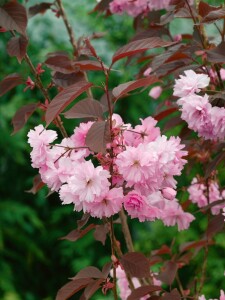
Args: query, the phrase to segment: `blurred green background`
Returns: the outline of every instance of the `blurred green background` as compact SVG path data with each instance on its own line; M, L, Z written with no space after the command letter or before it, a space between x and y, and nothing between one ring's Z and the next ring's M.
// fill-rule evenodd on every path
M32 169L29 155L30 149L27 143L27 131L40 123L40 113L36 113L30 118L26 126L16 134L12 136L12 129L11 120L16 111L23 105L44 99L37 89L23 93L24 86L19 86L0 98L0 193L0 300L49 300L54 299L58 289L63 285L81 269L90 265L94 265L100 268L110 260L110 245L108 239L104 248L101 243L94 240L92 232L76 243L58 240L76 227L76 222L81 216L73 212L73 206L62 206L57 194L46 197L48 191L45 187L35 195L25 192L32 187L33 176L37 174L37 170ZM127 16L113 16L106 18L95 13L88 14L94 7L95 1L78 1L67 0L63 2L77 37L95 32L106 32L105 38L92 41L98 52L107 65L116 49L128 42L134 32L132 28L132 19ZM71 55L72 51L62 20L56 18L53 12L49 11L43 15L39 14L29 20L28 29L28 34L30 38L28 52L35 66L40 62L44 62L47 53L66 49ZM181 243L199 239L204 232L206 224L206 219L203 215L198 222L194 222L190 230L178 233L176 228L165 228L160 222L150 223L139 223L135 221L130 222L131 230L135 243L135 249L149 255L151 251L160 247L164 242L169 246L175 236L175 250ZM203 291L211 297L217 297L223 281L225 240L223 234L216 236L217 246L210 248L208 265L207 282ZM122 116L126 122L137 124L139 118L154 114L157 102L148 96L148 90L141 94L121 100L116 109ZM0 33L0 81L8 74L17 72L22 74L25 80L30 73L25 63L19 65L16 58L10 58L6 52L6 44L10 37L9 33ZM116 69L112 74L110 85L114 87L119 84L133 79L138 70L136 65L124 66L124 60L116 65ZM194 274L200 272L202 251L193 262L190 268L185 268L181 273L182 282L187 282ZM173 34L192 30L191 22L184 22L180 21L170 24ZM104 81L104 77L98 72L88 74L89 80L98 86ZM179 186L187 186L190 182L198 167L187 176L183 175L180 179ZM97 300L106 299L114 299L109 292L106 297L99 292L92 298ZM42 77L45 84L49 83L50 70L44 67L46 71ZM120 225L116 225L116 234L124 248L124 242L120 232ZM73 132L73 125L67 121L66 126L69 132ZM98 100L101 95L98 89L94 89L94 95ZM171 91L164 91L161 98L165 100ZM40 2L36 1L27 1L27 7ZM169 135L176 133L178 129L167 132ZM183 200L187 199L187 195L182 193ZM73 299L79 299L76 295Z

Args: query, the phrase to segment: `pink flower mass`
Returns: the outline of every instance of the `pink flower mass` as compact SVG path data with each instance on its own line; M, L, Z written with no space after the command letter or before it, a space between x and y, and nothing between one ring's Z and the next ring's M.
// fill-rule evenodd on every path
M156 126L156 122L151 116L141 120L141 125L136 125L133 130L129 124L124 124L121 117L115 114L113 118L113 141L107 145L108 152L95 154L86 146L86 136L93 122L83 123L76 127L71 137L64 139L58 144L52 144L58 136L54 131L45 129L41 124L28 133L28 141L32 147L31 157L33 167L38 168L43 182L53 191L58 191L63 204L73 204L76 211L88 212L91 216L100 218L109 217L117 213L124 207L130 217L139 219L140 222L160 219L168 226L178 225L179 230L186 229L194 218L189 214L184 212L175 198L176 181L174 176L180 175L186 160L182 158L187 154L179 138L160 136L160 129ZM90 156L95 156L100 165L94 165ZM111 148L113 152L113 159L110 155Z

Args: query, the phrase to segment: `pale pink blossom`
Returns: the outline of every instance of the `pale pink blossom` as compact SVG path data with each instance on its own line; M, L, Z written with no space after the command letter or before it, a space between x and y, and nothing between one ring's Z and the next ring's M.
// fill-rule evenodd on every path
M168 200L172 200L174 199L176 195L176 191L173 189L169 187L164 188L162 189L162 193L163 197L167 199Z
M155 99L159 98L162 92L162 87L160 86L156 86L154 87L150 90L149 95L151 97L154 99Z
M146 69L143 74L145 77L149 76L152 71L152 68L150 67Z

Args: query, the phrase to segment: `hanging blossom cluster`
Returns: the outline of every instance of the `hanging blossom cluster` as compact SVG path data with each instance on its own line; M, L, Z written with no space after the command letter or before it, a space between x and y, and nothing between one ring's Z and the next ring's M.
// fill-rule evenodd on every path
M183 211L176 198L176 181L173 176L180 175L186 160L182 158L188 154L183 150L184 145L180 144L180 138L171 137L168 139L160 134L160 130L156 125L156 121L151 117L141 120L141 124L133 128L130 124L124 124L119 115L113 115L112 143L108 143L106 153L92 153L86 145L86 136L93 122L81 123L69 138L64 138L61 143L52 144L57 138L56 131L44 129L43 125L39 125L28 133L28 141L33 149L31 153L32 167L38 168L43 182L53 191L58 191L63 204L73 203L76 211L88 212L91 216L100 218L109 217L119 212L123 206L131 218L138 218L140 222L161 219L166 226L178 225L178 230L187 229L194 218L191 214ZM92 157L99 161L99 166L93 166Z
M223 107L212 106L209 100L209 97L206 93L202 96L198 94L201 90L209 85L210 78L204 74L196 74L193 70L189 70L184 72L186 76L180 75L180 79L175 81L174 91L174 95L181 98L177 102L181 107L180 109L182 113L181 118L187 122L189 128L197 132L199 136L206 139L217 140L224 140L225 136L225 108Z
M201 178L196 178L195 176L192 181L191 186L187 189L190 195L189 199L194 203L198 205L199 209L219 200L225 199L225 190L221 191L220 191L219 187L218 182L216 179L212 180L209 180L208 187L203 183L202 182ZM211 207L211 213L214 215L218 215L221 211L221 210L225 209L225 201L224 203L217 205Z
M167 9L171 3L171 0L113 0L110 4L110 11L114 14L121 14L126 13L131 16L134 17L138 16L140 14L146 13L150 11L156 10ZM193 0L189 0L189 4L193 4Z

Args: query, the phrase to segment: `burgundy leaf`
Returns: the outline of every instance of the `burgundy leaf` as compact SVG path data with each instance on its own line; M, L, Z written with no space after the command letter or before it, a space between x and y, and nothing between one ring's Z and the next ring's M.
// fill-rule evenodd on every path
M110 135L109 122L102 121L98 121L93 124L89 130L86 137L86 144L92 151L97 152L105 153L106 149L106 144L110 142Z
M58 292L56 296L56 300L65 300L69 299L69 298L80 290L86 287L89 283L93 282L93 279L89 278L84 278L80 279L74 280L68 283L61 288Z
M223 200L219 200L212 202L209 204L201 208L200 211L204 212L208 210L209 209L210 209L215 206L220 205L225 203L225 199L221 199Z
M178 111L178 110L175 106L174 108L170 108L165 110L161 112L155 116L154 115L154 120L155 118L158 122L159 121L163 119L176 111Z
M104 245L105 245L105 241L106 241L107 234L109 231L108 225L106 224L102 225L96 225L96 228L94 232L94 236L95 240L99 241Z
M72 62L69 58L67 54L64 52L57 52L49 55L49 56L45 62L46 65L51 69L55 71L62 72L60 73L68 74L72 73L76 71L76 70L75 66L74 68Z
M154 255L160 255L167 254L171 255L171 251L169 247L166 245L162 245L160 249L154 250L151 252L153 256Z
M165 293L162 297L161 299L164 300L181 300L181 296L179 292L178 293L177 289L174 289L170 292L165 292Z
M15 87L20 84L24 82L23 81L20 75L15 73L13 74L11 74L4 78L0 83L0 96L2 96L7 92Z
M65 236L59 239L64 240L75 241L81 238L85 235L91 230L96 227L95 226L94 224L93 224L91 224L84 229L85 230L76 229L72 231L68 234Z
M76 66L80 68L80 70L85 71L93 70L94 71L101 71L108 70L108 67L107 66L103 64L103 67L102 66L100 63L101 62L90 60L84 60L80 61L76 61L72 64L76 67ZM104 67L104 70L103 68Z
M77 72L75 72L67 74L58 72L55 72L55 73L52 78L53 82L58 86L65 88L78 82L83 81L85 80L84 73L79 71Z
M213 217L213 219L211 219L208 225L207 232L208 236L211 237L212 237L217 233L223 230L224 228L224 218L225 218L222 214L221 212L220 214Z
M167 121L164 127L164 131L170 130L170 129L182 124L183 124L183 120L179 117L181 116L176 116Z
M196 242L188 242L181 245L180 246L180 252L183 252L188 250L197 248L199 249L204 247L210 243L205 239L204 239Z
M130 274L133 277L141 278L145 277L149 277L149 261L142 253L136 252L131 252L122 256L120 260L121 263L126 272Z
M125 57L126 57L139 53L146 51L146 50L155 48L160 47L167 47L172 45L176 43L175 42L167 41L165 41L161 39L158 37L152 37L148 38L131 42L119 49L114 55L112 61L112 63L114 63L119 60Z
M149 86L154 83L159 81L157 77L153 76L149 76L147 77L132 81L122 84L121 84L113 89L112 93L116 99L113 101L115 101L122 96L127 94L129 92L138 88L146 86Z
M64 116L69 119L72 118L88 118L103 119L103 110L102 106L100 102L91 98L88 98L84 99L75 104L70 110L64 113Z
M33 113L39 105L39 103L30 103L20 108L15 114L12 120L13 127L14 129L12 134L14 134L19 131L19 130L23 128L23 127L26 123L28 119Z
M221 150L223 151L220 151L218 155L207 165L205 173L205 179L207 179L211 174L215 169L216 171L217 166L222 162L224 161L225 155L225 151ZM222 147L225 146L224 142L222 145Z
M156 278L169 285L171 285L173 282L175 278L177 270L178 267L176 263L172 261L168 261L164 264L162 272L158 275L157 274Z
M199 9L199 14L202 18L206 17L209 13L213 11L218 10L221 8L219 7L212 6L205 2L201 1L200 0L198 11Z
M33 179L33 186L30 190L26 190L27 194L28 193L36 194L45 184L42 182L40 174L36 175Z
M159 296L153 295L155 296L151 296L148 300L161 300L161 296Z
M160 291L163 289L159 286L149 285L146 286L142 286L132 291L131 293L127 299L128 300L139 300L140 298L145 296L153 292Z
M18 37L12 37L7 44L7 51L10 56L16 56L19 62L21 62L25 55L27 50L28 41L26 37L22 36Z
M73 280L85 278L93 278L100 279L98 278L105 279L105 277L101 271L97 268L93 266L88 266L90 267L87 267L78 272L76 276L72 278Z
M113 108L113 104L112 97L113 99L112 91L109 91L108 96L107 93L104 93L102 97L100 99L100 103L101 103L103 107L103 111L105 112L108 111L108 98L109 96L110 103Z
M96 11L103 12L109 8L109 3L112 1L110 0L101 0L95 7L93 11Z
M91 216L87 213L84 213L81 219L77 221L78 229L80 229L86 225L90 217Z
M223 40L218 46L211 50L206 51L207 53L207 58L209 62L218 63L224 63L225 61L225 43ZM225 17L225 12L224 15Z
M31 17L39 13L44 14L46 11L47 9L48 11L49 7L50 9L53 3L46 2L42 2L42 3L34 5L29 8L29 16L31 16Z
M112 267L112 262L108 262L110 263L106 263L103 267L102 272L104 276L105 280L107 278Z
M225 17L225 8L224 7L217 10L213 10L206 15L201 21L201 23L211 23L221 19L224 19Z
M97 280L96 280L88 285L85 289L84 292L84 299L88 300L101 286L102 282L103 284L104 279L99 279Z
M20 33L24 35L26 35L27 20L27 16L25 7L17 2L12 1L7 3L4 6L0 7L0 26L8 30L15 30Z
M47 126L54 120L54 118L58 116L72 101L85 91L92 86L92 83L90 83L85 81L81 81L77 83L66 88L55 97L50 103L47 109L45 117L46 122Z

